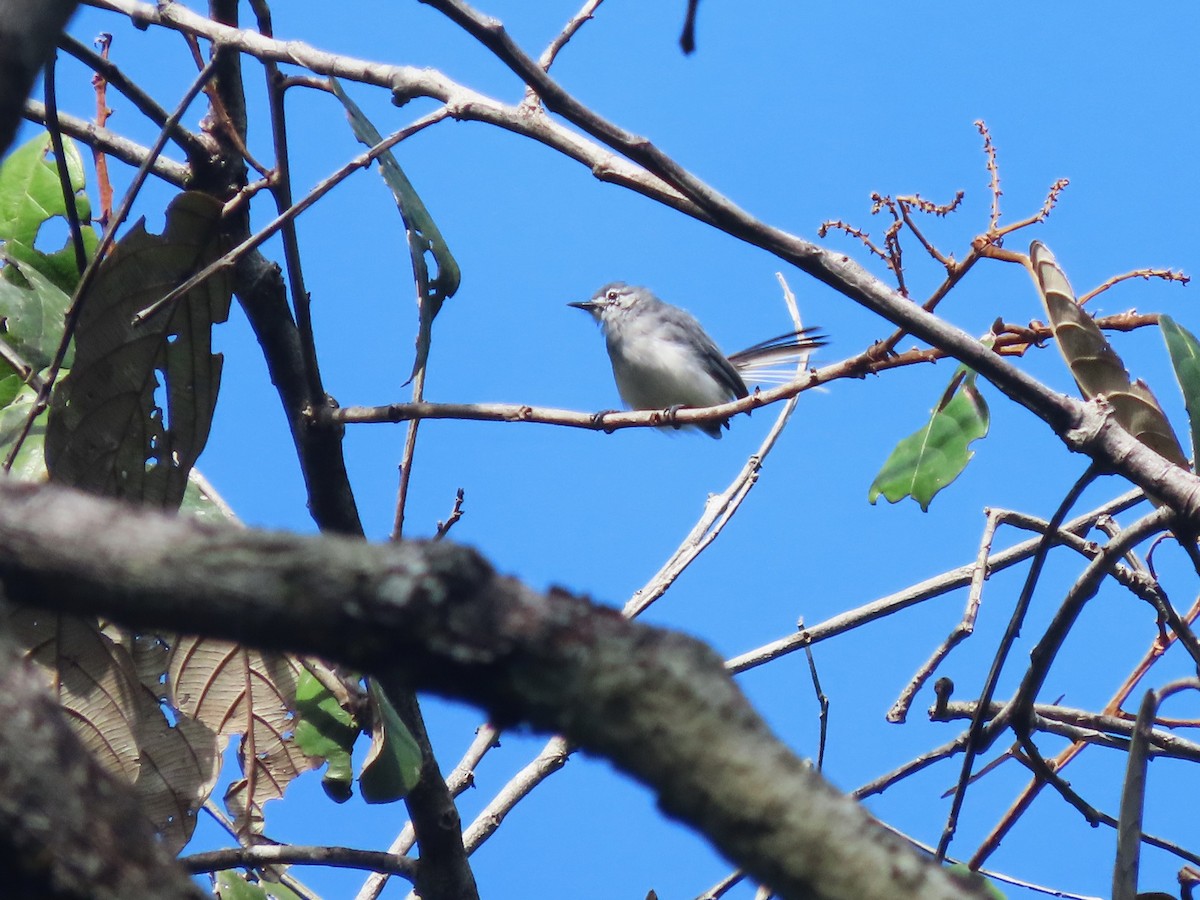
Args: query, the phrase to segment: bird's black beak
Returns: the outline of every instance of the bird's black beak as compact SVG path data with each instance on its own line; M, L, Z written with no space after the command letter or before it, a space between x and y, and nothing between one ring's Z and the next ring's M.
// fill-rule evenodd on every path
M566 305L591 313L594 313L598 306L598 304L590 300L589 301L575 302L570 302Z

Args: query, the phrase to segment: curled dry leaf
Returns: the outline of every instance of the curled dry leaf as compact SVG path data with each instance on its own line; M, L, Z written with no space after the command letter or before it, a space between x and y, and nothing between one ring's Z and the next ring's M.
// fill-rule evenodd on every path
M1188 468L1187 458L1168 420L1148 386L1140 380L1131 381L1123 362L1090 315L1079 306L1069 282L1050 251L1044 244L1035 240L1030 249L1031 267L1060 350L1084 398L1104 397L1110 405L1117 421L1138 440L1174 464Z

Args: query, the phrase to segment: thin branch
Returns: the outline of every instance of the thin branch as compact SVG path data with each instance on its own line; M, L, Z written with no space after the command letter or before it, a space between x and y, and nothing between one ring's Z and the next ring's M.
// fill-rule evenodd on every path
M1036 730L1050 732L1070 739L1104 746L1113 749L1125 750L1134 733L1136 723L1128 717L1104 714L1050 704L1034 704L1033 712ZM1200 763L1200 744L1156 728L1149 735L1151 755L1177 758ZM969 718L976 714L979 705L972 701L949 701L939 704L930 714L931 721L947 721ZM1004 710L1004 704L993 701L985 714L985 719L993 719ZM1054 768L1058 771L1064 767L1056 762Z
M1139 278L1145 280L1160 279L1185 285L1189 283L1192 278L1184 273L1168 269L1143 268L1124 273L1110 278L1080 297L1077 302L1081 306L1101 293L1124 281Z
M0 358L11 367L23 383L27 384L36 390L42 390L43 381L30 364L13 348L4 339L0 338Z
M183 857L179 861L190 872L195 874L233 868L258 867L284 864L319 865L337 868L368 869L401 876L411 881L415 878L416 861L385 852L330 846L280 845L258 845L202 852Z
M958 738L926 752L893 770L852 791L850 795L860 800L879 794L913 774L962 751L968 741L968 732L964 731Z
M1049 189L1045 200L1040 210L1031 216L999 229L998 235L1003 236L1046 220L1052 211L1062 192L1069 184L1069 180L1064 177L1054 182Z
M1000 186L999 169L997 161L996 150L991 138L990 132L985 122L981 118L974 123L984 142L984 151L987 162L987 168L990 178L991 209L988 233L993 234L999 231L1000 209L1000 198L1003 193Z
M734 673L745 671L797 650L810 643L817 643L970 584L976 573L975 562L948 571L867 604L858 607L806 628L805 632L792 634L728 660L726 666ZM1078 534L1092 527L1100 515L1124 510L1144 500L1142 492L1134 490L1117 497L1095 510L1066 523L1053 539L1054 543L1067 542L1065 534ZM987 562L988 570L993 574L1030 558L1044 538L1038 536L990 556ZM1074 549L1082 553L1088 545L1081 540Z
M59 41L59 47L80 61L122 94L144 115L160 129L167 128L168 137L180 147L189 158L202 158L210 152L203 139L190 131L178 121L168 126L170 119L168 112L133 80L127 77L121 69L107 58L69 35L64 34Z
M58 118L59 125L63 133L128 164L136 167L149 157L150 149L88 121L60 112ZM190 169L187 165L160 156L152 162L150 172L161 179L178 187L183 187L190 177ZM27 100L25 106L25 119L44 125L49 121L45 105L35 100Z
M830 702L822 689L812 649L811 642L806 642L804 647L814 694L817 700L819 709L819 734L817 760L816 764L818 771L823 771L828 729L828 717ZM801 634L805 633L802 617L796 625Z
M893 723L903 723L914 698L924 684L954 647L973 634L975 622L981 602L984 583L991 573L988 564L995 532L1005 511L988 510L985 526L980 541L974 569L962 618L942 643L916 673L901 693L886 716L887 721Z
M248 253L258 247L301 213L356 171L368 167L381 153L420 130L445 118L447 114L443 109L425 116L388 137L374 147L359 155L318 184L303 198L280 214L263 228L248 237L221 257L155 302L133 316L134 323L140 323L220 271L231 268Z
M114 191L108 166L108 160L103 151L93 147L92 151L97 183L97 200L98 214L96 218L100 228L106 229L112 216ZM95 125L105 127L112 113L107 103L107 93L108 81L100 74L94 73L91 80L95 97ZM102 33L95 40L101 49L100 58L106 62L112 41L112 34Z
M82 274L87 265L87 252L85 248L74 188L71 182L61 130L58 125L56 87L55 83L56 63L55 54L52 54L44 69L43 80L48 113L48 124L58 177L61 188L71 241L74 251L77 273Z
M742 882L746 878L745 873L739 870L735 870L723 879L701 894L697 896L696 900L719 900L730 890Z
M544 71L548 72L558 54L585 23L593 18L596 10L604 0L587 0L580 10L571 18L563 29L549 44L539 59L539 64Z
M315 417L328 416L330 421L337 423L395 423L418 419L454 419L484 421L538 423L609 432L630 427L661 427L667 423L666 410L648 410L615 411L606 414L601 423L590 413L517 404L491 403L437 403L421 402L393 404L376 407L351 406L328 410L313 410ZM819 372L808 371L797 379L767 390L759 390L740 400L712 407L679 409L671 418L681 426L728 418L739 413L749 412L781 400L789 400L806 390L826 381Z
M450 514L445 521L437 521L436 531L433 540L442 540L449 531L462 517L463 513L464 491L462 488L457 488L455 500Z
M936 855L939 860L944 859L961 811L975 758L990 742L984 735L984 710L991 701L998 684L1003 666L1019 632L1050 549L1054 544L1053 535L1061 526L1067 514L1086 488L1095 480L1099 473L1098 467L1093 462L1070 488L1051 517L1046 533L1041 538L1020 593L980 693L980 708L971 724L960 775L942 834L939 840ZM996 720L992 720L991 734L995 733Z

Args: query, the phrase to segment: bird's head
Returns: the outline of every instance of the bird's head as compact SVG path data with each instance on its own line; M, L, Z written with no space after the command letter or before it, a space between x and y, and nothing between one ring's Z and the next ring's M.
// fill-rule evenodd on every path
M650 295L644 288L628 285L623 282L614 282L604 286L588 301L567 303L572 307L583 310L591 314L597 322L604 324L613 320L634 309Z

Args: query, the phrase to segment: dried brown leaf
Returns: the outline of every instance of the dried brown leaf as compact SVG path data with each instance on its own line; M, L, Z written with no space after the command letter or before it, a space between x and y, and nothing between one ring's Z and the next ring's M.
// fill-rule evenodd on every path
M308 758L294 745L295 689L303 667L294 659L247 649L229 643L185 637L178 639L170 654L169 681L173 704L184 714L203 722L221 738L240 734L239 759L244 777L232 785L226 795L226 805L243 835L262 830L262 807L265 802L282 796L288 784L301 773L315 767L321 761Z
M1108 401L1118 422L1141 442L1174 464L1188 469L1187 458L1165 414L1147 385L1140 380L1132 383L1123 362L1089 314L1079 306L1069 282L1049 249L1037 240L1030 247L1030 262L1059 348L1086 400L1101 396Z
M95 620L54 614L27 608L13 608L9 614L9 626L14 637L25 650L27 657L45 673L52 693L66 711L68 721L86 746L107 770L130 782L137 781L140 768L140 755L136 735L139 726L138 685L135 668L126 649L103 634Z
M135 787L141 805L162 836L164 843L174 852L180 851L190 838L196 824L196 815L216 783L220 769L219 741L215 733L202 723L183 715L176 716L174 724L168 721L160 703L168 698L164 676L169 658L168 644L156 638L139 637L132 640L131 653L140 682L139 702L141 713L137 739L142 755L142 764Z

